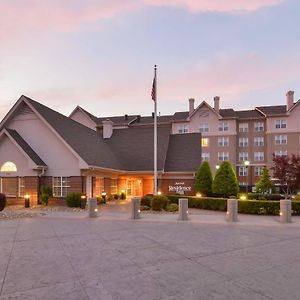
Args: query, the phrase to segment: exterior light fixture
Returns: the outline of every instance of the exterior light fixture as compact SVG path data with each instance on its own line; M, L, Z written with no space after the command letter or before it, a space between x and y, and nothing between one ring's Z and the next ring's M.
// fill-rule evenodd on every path
M159 192L156 194L161 195L162 194L161 191L157 191Z
M121 193L125 193L125 190L121 190Z
M247 167L249 166L250 162L247 160L244 161L244 166Z
M27 193L24 197L25 202L24 205L25 208L29 208L30 206L30 195L28 194Z
M246 200L247 198L247 196L245 195L241 195L240 198L240 200Z
M217 171L220 167L219 165L216 165L216 166Z
M281 211L279 214L281 217L283 215Z
M107 194L104 190L101 194L102 198L104 204L106 204L106 198Z
M97 212L98 212L98 208L95 208L94 211Z
M81 198L80 205L81 209L85 209L87 202L86 197L87 199L87 196L83 194L80 198Z
M200 193L196 193L196 197L199 198L203 197L202 196L202 194Z

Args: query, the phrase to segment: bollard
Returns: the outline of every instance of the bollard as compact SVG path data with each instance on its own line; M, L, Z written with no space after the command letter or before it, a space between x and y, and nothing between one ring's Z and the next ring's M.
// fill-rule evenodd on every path
M290 223L291 221L291 200L280 200L280 222L285 223Z
M95 198L89 198L87 202L88 206L88 217L91 218L96 218L98 216L97 199Z
M238 220L238 200L236 199L227 199L227 209L226 220L229 222L237 222Z
M189 220L188 213L188 199L182 198L180 198L179 201L179 220Z
M133 197L131 200L131 219L139 219L141 218L140 213L140 206L141 198L139 197Z

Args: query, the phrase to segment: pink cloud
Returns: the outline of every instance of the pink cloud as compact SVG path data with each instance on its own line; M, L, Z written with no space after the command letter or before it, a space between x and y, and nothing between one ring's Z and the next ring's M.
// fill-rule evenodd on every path
M217 11L224 12L240 10L254 11L266 6L271 6L276 5L285 0L282 0L239 0L144 0L145 3L149 5L162 6L167 6L182 7L187 9L193 12L208 11Z

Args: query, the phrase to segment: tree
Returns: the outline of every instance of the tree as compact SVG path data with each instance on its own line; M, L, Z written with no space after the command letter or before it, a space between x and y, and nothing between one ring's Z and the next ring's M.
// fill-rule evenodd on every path
M270 177L268 169L265 167L264 167L261 175L259 180L256 184L255 187L257 192L265 193L273 187L273 184Z
M300 186L300 159L299 155L283 156L276 156L273 153L273 167L271 168L273 171L273 176L276 180L281 186L284 192L286 198L294 191Z
M213 180L211 170L208 162L206 161L204 161L199 168L196 175L195 186L195 187L196 192L199 192L204 195L208 196L212 194L212 184Z
M228 161L224 161L220 166L213 181L212 189L214 194L219 195L225 197L232 195L236 196L239 190L238 182L235 171L232 166Z

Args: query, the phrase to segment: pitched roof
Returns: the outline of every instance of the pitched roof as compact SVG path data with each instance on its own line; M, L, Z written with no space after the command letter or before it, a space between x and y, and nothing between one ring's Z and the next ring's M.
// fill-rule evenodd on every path
M189 112L187 111L183 111L185 112L175 112L173 116L172 121L184 121L188 118L189 114Z
M219 110L219 114L224 118L232 118L236 117L236 114L234 110L230 108L231 109L221 109Z
M238 118L241 119L253 119L264 118L264 115L260 112L256 110L245 110L241 111L237 111L235 112Z
M153 146L154 132L153 127L130 127L130 128L115 130L110 138L104 141L115 154L118 160L122 162L123 169L129 171L153 171L154 151ZM163 170L166 157L171 129L170 127L160 127L158 130L158 170L162 171Z
M30 146L19 134L17 131L12 129L6 128L6 130L8 133L14 140L22 149L30 158L36 165L41 166L47 166L46 164L38 155Z
M170 136L166 162L165 165L165 172L195 172L199 166L201 162L201 133L191 133L187 134L175 134Z
M135 121L130 124L130 126L141 125L153 125L154 123L154 117L150 116L138 116L138 117ZM157 123L160 124L170 124L171 121L173 117L173 115L165 115L161 116L157 116Z
M124 115L122 116L118 116L104 117L100 117L97 119L97 123L98 125L102 125L102 122L109 119L111 121L115 124L113 125L127 125L135 119L137 118L137 115Z
M91 113L79 106L77 107L82 110L85 114L89 116L92 121L97 124L98 120L99 119L95 116L91 114Z
M65 116L25 96L21 96L27 100L55 130L72 149L89 165L113 169L122 169L121 164L97 132ZM96 148L96 151L91 150Z
M279 115L283 115L286 114L286 105L279 105L277 106L264 106L256 107L256 109L260 111L266 115L267 116Z

